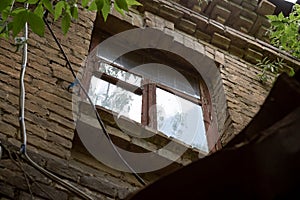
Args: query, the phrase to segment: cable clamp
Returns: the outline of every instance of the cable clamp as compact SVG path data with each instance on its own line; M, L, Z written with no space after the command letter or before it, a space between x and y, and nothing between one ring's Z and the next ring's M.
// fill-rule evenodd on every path
M76 78L74 82L71 83L68 87L68 91L70 91L70 89L77 85L79 82L80 81Z
M16 45L21 45L25 43L26 42L26 38L24 37L15 37L15 39L14 40Z
M26 145L25 144L21 144L20 151L21 154L25 154L26 150Z

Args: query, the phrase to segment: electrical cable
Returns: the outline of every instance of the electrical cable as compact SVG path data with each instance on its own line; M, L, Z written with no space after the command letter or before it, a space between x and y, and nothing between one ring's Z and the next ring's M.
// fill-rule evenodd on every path
M27 42L28 36L28 23L26 22L24 26L23 48L22 64L21 66L20 79L19 85L20 85L19 104L19 122L22 135L21 133L21 135L23 142L21 148L21 152L25 154L26 152L27 137L25 124L24 117L25 97L25 93L24 78L27 64L28 54L28 46ZM25 3L25 9L28 9L29 4L27 3Z
M44 16L44 21L47 27L55 41L60 50L64 57L74 78L77 82L84 93L85 97L86 96L96 115L97 121L98 121L105 136L109 141L115 152L126 166L132 173L139 182L144 186L147 184L145 182L137 173L124 158L120 153L114 144L109 134L106 129L104 124L97 110L95 105L89 96L88 93L84 87L81 82L77 77L72 67L71 63L64 50L50 26L46 18Z
M92 198L88 195L73 185L58 177L52 173L45 169L40 166L29 157L27 153L24 153L25 157L33 166L34 167L47 176L53 180L54 180L59 183L66 188L78 195L87 200L93 200L93 198Z
M24 117L25 109L25 93L24 78L27 65L28 55L28 47L27 43L28 37L28 24L26 21L24 28L24 33L23 42L24 40L23 53L22 62L20 76L20 80L19 85L20 83L19 105L20 103L19 110L19 122L21 131L21 135L23 142L22 141L20 152L24 155L26 160L38 170L53 180L54 180L70 190L71 191L85 199L89 200L93 200L92 198L71 184L63 180L45 169L32 160L28 154L27 153L27 136ZM25 9L28 9L28 3L25 3Z

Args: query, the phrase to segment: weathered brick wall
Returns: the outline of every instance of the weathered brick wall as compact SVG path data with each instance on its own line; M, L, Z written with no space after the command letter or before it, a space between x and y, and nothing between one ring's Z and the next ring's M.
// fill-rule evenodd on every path
M65 67L66 63L53 39L47 30L44 39L30 33L28 42L29 46L28 59L28 67L26 71L25 81L26 93L26 103L25 108L26 124L28 132L28 141L33 151L37 147L63 158L70 157L70 150L74 133L74 128L71 103L72 93L67 90L68 85L74 80L70 71ZM2 125L1 130L5 139L19 146L18 123L18 113L19 77L21 62L21 51L15 53L15 47L6 40L1 40L1 93L2 103L4 104L1 108L1 121ZM82 16L82 22L73 25L68 36L63 37L57 23L52 26L53 30L57 34L73 65L75 70L79 69L83 63L88 53L89 41L93 24L94 15Z
M72 91L67 90L70 83L74 81L71 73L66 67L66 62L50 33L46 30L45 39L33 34L29 34L28 66L26 71L25 82L26 93L25 116L29 154L38 164L62 178L72 183L95 199L124 198L128 193L137 188L135 180L129 175L126 182L121 180L124 174L103 168L102 170L96 170L71 158L71 151L75 128L72 110ZM15 48L10 41L0 39L0 136L3 146L10 150L11 158L6 150L0 162L0 199L31 199L31 192L36 199L81 199L50 179L46 177L31 166L25 163L22 159L18 160L15 153L21 145L18 115L19 76L21 65L21 51L15 53ZM76 72L82 67L88 53L95 14L81 11L79 22L73 24L67 36L63 36L60 29L59 22L50 24L66 52Z
M259 1L257 0L230 0L226 1L218 0L214 0L209 3L205 3L200 6L196 0L193 1L177 1L180 3L185 5L195 12L200 13L220 23L229 27L232 27L237 30L260 39L264 40L268 40L265 34L267 30L270 25L268 21L264 16L268 14L274 14L275 6L266 0ZM206 37L210 37L208 34Z
M184 5L183 1L168 2L161 0L143 2L145 6L137 10L133 10L123 16L113 11L112 15L129 25L135 27L151 27L159 30L170 37L171 41L199 55L203 54L215 61L216 65L213 71L206 70L202 75L210 81L214 108L217 115L219 132L222 144L225 144L247 124L259 109L269 91L271 84L262 85L256 77L260 70L252 63L266 55L281 56L292 66L300 65L288 55L282 53L253 37L262 37L266 26L266 19L261 17L265 11L263 6L256 1L217 1L205 7L198 7L193 1L188 5ZM74 125L72 109L72 91L66 91L69 84L74 81L69 70L65 67L66 62L48 31L43 39L30 33L29 46L29 60L25 78L26 94L25 118L28 137L28 145L29 154L42 166L72 183L96 199L114 199L123 198L129 193L141 187L131 174L117 171L95 161L74 141ZM18 111L19 79L21 56L20 52L15 53L12 45L7 40L0 40L0 138L5 147L11 150L11 158L7 151L0 161L0 195L5 199L30 199L30 191L39 199L80 199L59 185L38 172L27 164L18 160L13 152L20 146ZM81 68L88 53L95 14L81 12L79 22L73 24L67 36L62 36L59 27L59 23L54 23L52 27L62 44L76 71ZM188 163L195 158L195 152L190 151L187 156L173 166L159 173L165 173L175 168ZM150 150L156 146L147 142L142 143L137 140L127 140L138 146ZM162 174L147 174L142 177L148 180L153 180ZM232 15L237 15L242 26L236 27L232 20ZM113 32L119 28L117 24L107 27ZM117 136L119 131L109 126L109 131L114 132ZM237 14L234 9L241 9ZM213 19L208 21L209 15Z
M94 199L123 199L130 193L136 190L139 186L135 186L133 182L127 181L131 178L113 177L110 172L104 171L100 169L96 170L95 168L74 160L69 161L65 159L54 157L49 154L43 153L29 153L32 159L36 161L39 165L72 184L76 187L81 190ZM15 152L17 148L8 146L4 144L4 146L11 150L11 157L3 157L0 163L0 195L1 199L9 199L18 200L31 199L32 195L36 199L51 199L55 200L78 199L83 199L83 198L69 191L56 182L42 174L30 165L22 161Z

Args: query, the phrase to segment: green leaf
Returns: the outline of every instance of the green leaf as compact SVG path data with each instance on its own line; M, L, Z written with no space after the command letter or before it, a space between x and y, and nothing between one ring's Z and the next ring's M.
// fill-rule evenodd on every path
M1 32L0 34L0 38L10 39L9 38L9 37L7 33L8 32Z
M19 13L21 12L28 11L24 8L22 7L20 8L20 7L13 10L12 11L11 15L14 16L15 16Z
M6 26L2 27L1 28L0 33L0 37L4 37L8 34L5 33L7 33L6 28Z
M88 10L93 11L97 11L97 6L95 0L94 0L90 5L88 9Z
M42 5L43 4L40 4L35 8L34 13L40 17L41 19L43 17L44 9Z
M63 1L58 2L55 6L54 17L55 22L62 14L62 11L65 6L65 2Z
M88 6L89 0L82 0L82 7L86 8Z
M13 27L13 22L9 22L6 26L2 27L4 28L2 29L0 34L2 35L0 37L3 37L7 39L9 38L9 31L11 31Z
M23 3L27 1L25 0L16 0L16 2L18 2Z
M27 0L26 2L29 4L36 4L40 1L38 0Z
M66 14L62 19L61 24L62 31L65 36L68 31L70 27L71 19L70 15Z
M97 8L98 11L101 11L104 5L104 0L95 0L95 1Z
M0 12L1 12L11 5L12 4L12 0L1 0L0 7Z
M141 6L143 5L139 2L135 0L126 0L128 6Z
M8 7L2 11L1 16L3 21L7 20L10 14L10 8Z
M78 9L77 5L72 7L71 8L71 12L72 18L77 19L78 19Z
M273 26L278 26L282 24L282 22L280 21L272 21L271 24Z
M71 17L72 17L71 10L71 6L69 4L65 3L65 12Z
M101 11L102 13L102 15L104 19L104 21L106 21L110 11L110 2L105 2L105 3Z
M289 76L291 76L291 77L295 75L295 73L294 69L290 67L289 70L289 74L288 72Z
M53 6L51 2L48 0L42 0L44 7L52 14L54 14Z
M43 36L45 31L45 24L42 18L38 15L34 13L30 12L28 14L28 22L33 32L40 36Z
M276 15L266 15L267 18L272 21L277 21L278 20Z
M124 10L123 10L117 6L119 5L116 4L116 2L114 2L114 9L122 15L124 16L125 14L124 15Z
M12 29L14 38L16 36L17 36L18 32L19 34L20 32L24 27L28 17L28 13L27 10L23 10L23 11L17 13L13 19L13 25Z
M282 21L285 17L284 16L282 12L280 12L278 16L278 19Z
M9 22L7 25L7 30L9 31L13 29L13 22Z
M121 9L124 10L128 11L128 6L126 0L115 0L116 5Z

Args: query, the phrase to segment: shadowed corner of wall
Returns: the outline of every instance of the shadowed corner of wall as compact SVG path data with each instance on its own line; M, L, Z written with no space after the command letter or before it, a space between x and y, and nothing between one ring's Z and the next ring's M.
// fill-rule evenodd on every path
M131 200L144 199L142 200L159 199L213 199L217 198L234 199L281 199L300 198L300 192L298 188L300 184L300 136L299 132L300 128L300 71L292 78L285 74L280 75L260 110L244 130L243 130L221 150L213 154L195 162L157 181L127 198Z

